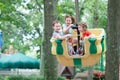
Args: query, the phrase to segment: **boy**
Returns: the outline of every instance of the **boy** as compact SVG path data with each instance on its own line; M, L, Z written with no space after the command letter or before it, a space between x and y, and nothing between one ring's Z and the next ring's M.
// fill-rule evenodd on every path
M63 33L60 22L57 20L53 21L53 24L52 24L54 31L52 35L52 38L55 38L61 40L65 40L63 39L67 38L71 37L71 34L69 34L63 35ZM68 47L69 53L71 56L74 51L72 46L73 45L68 42Z
M54 30L53 35L52 33L52 37L58 39L62 40L66 38L71 36L71 34L69 34L63 35L63 32L62 31L60 22L57 20L55 20L52 25Z

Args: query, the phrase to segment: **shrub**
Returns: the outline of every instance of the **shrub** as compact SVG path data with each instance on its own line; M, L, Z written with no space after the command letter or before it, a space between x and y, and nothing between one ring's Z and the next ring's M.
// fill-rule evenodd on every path
M44 78L39 76L33 75L35 76L31 75L30 76L18 75L13 75L11 76L6 76L5 79L1 79L4 80L44 80Z
M33 75L28 76L22 75L14 75L10 76L5 76L5 78L2 78L1 76L0 80L43 80L45 79L41 76ZM66 80L66 78L64 77L59 76L58 75L57 80Z
M64 77L59 76L58 75L57 80L66 80L66 78Z
M5 77L5 80L25 80L26 77L21 75L11 75L13 76L9 76Z
M4 80L3 77L0 77L0 80Z

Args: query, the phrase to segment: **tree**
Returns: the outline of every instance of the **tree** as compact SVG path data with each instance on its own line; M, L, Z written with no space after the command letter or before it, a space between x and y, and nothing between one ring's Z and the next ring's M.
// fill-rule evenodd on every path
M11 43L14 47L16 49L20 52L22 52L24 53L32 48L33 49L35 49L35 47L40 48L37 50L38 54L39 55L40 55L42 40L42 35L43 19L43 1L41 0L37 1L39 0L32 1L34 0L17 0L13 1L7 0L0 0L0 19L1 17L0 22L0 28L3 32L3 36L4 44L2 50L5 51L5 48L6 50Z
M96 28L98 25L98 17L99 19L98 12L98 0L95 0L94 5L95 3L94 8L94 10L93 19L94 17L93 22L93 28Z
M76 15L74 14L75 12L74 8L75 10L74 6L76 5L72 4L75 2L71 0L59 0L58 2L59 4L57 6L57 16L59 20L63 23L64 23L64 16L67 14Z
M120 18L120 8L119 10L120 6L120 0L115 0L117 1L112 0L108 0L108 24L107 31L108 35L107 33L108 41L107 40L108 44L108 48L106 56L106 77L105 75L106 79L107 80L119 80L119 62L120 46L120 33L119 35L120 31L120 22L119 24Z
M78 24L80 16L79 13L79 1L77 0L75 0L75 7L76 17L76 21Z
M98 0L95 0L94 2L94 6L93 10L94 8L93 15L93 27L91 28L97 28L98 24ZM89 68L88 66L88 73L89 71L88 79L91 80L93 79L93 72L94 66L90 66Z
M94 24L98 25L96 26L102 28L106 28L107 24L107 0L85 0L84 3L84 5L83 10L84 8L83 13L82 19L87 22L89 27L91 28L95 26ZM97 19L97 22L94 22L94 19Z
M44 64L40 64L43 65L44 65L44 76L45 80L57 80L57 68L56 70L57 66L57 62L55 61L57 61L55 57L55 55L54 57L51 53L50 44L50 39L52 35L51 36L52 32L52 23L56 18L56 2L58 1L54 0L44 0L44 36L43 47L43 51L44 55L43 56Z
M28 49L26 48L28 47L22 46L22 47L19 45L23 45L23 35L20 33L24 33L25 30L22 30L22 27L26 27L27 25L27 23L24 16L23 15L23 14L18 11L17 11L16 7L20 6L21 2L21 0L9 1L10 0L3 1L5 0L1 0L0 3L0 8L1 6L0 10L1 14L0 12L0 19L1 17L0 22L1 23L0 28L3 32L3 38L4 42L3 49L5 49L11 44L15 45L13 44L16 43L15 47L16 46L19 51L21 47L21 49L24 47L24 49ZM18 48L19 46L19 50Z
M32 48L33 49L36 47L41 47L42 42L42 38L43 18L43 0L13 0L15 1L9 0L0 0L0 28L3 32L3 36L4 44L2 50L6 49L10 44L13 44L16 49L18 49L18 51L26 53L25 52ZM64 17L62 17L66 14L71 14L75 16L75 10L74 6L76 5L72 4L76 1L70 0L59 0L57 8L58 13L57 14L58 19L62 22L64 23ZM83 19L87 19L87 22L89 22L90 27L92 22L93 21L91 17L94 15L92 14L94 9L93 8L95 0L79 0L80 19L84 17L82 16L87 16ZM104 1L105 0L98 2L98 13L99 11L98 17L99 15L98 22L98 26L102 27L106 27L106 0ZM38 52L40 52L40 49L38 49ZM30 44L28 43L25 42L30 42ZM30 36L29 39L28 36L29 36ZM27 35L27 38L24 37L26 37Z

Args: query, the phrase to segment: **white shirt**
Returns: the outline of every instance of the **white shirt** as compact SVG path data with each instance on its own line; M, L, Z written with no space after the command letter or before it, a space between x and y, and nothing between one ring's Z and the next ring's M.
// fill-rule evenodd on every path
M68 34L71 34L72 33L72 29L71 27L68 31ZM64 31L67 27L67 25L65 24L63 24L63 29ZM65 33L64 32L64 34L65 34Z

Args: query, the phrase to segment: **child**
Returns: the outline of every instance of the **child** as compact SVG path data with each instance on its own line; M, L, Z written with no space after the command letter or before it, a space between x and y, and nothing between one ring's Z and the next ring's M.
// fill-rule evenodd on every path
M79 40L80 45L78 50L80 54L84 54L83 51L84 46L83 48L84 42L84 40L83 42L85 36L86 37L92 37L91 31L90 33L87 29L87 24L84 22L80 22L82 23L78 23L78 29L80 33L82 33L80 41Z
M60 22L57 20L55 21L54 21L52 25L54 30L53 35L52 33L52 38L55 38L61 40L65 40L63 39L68 38L72 35L70 34L63 35L63 34ZM73 50L72 46L69 42L68 44L68 48L70 55L72 54Z
M64 34L69 34L70 33L71 35L72 31L72 30L71 26L75 23L75 21L74 17L68 14L68 15L65 16L65 24L63 24L63 30Z
M87 24L84 22L80 22L82 23L78 23L78 30L83 34L81 35L82 41L84 38L85 37L90 37L91 35L91 34L87 29Z
M63 24L63 30L64 34L72 34L73 29L71 28L74 24L75 23L75 19L72 15L68 14L65 16L65 24ZM74 49L73 55L76 51L77 50L77 46L73 45L75 46L72 45L76 43L76 42L73 38L69 38L68 41L73 47Z
M60 22L57 20L55 20L52 25L52 26L54 30L53 34L52 35L53 38L56 38L62 40L66 38L71 36L71 34L69 34L63 35L63 32L62 31Z

